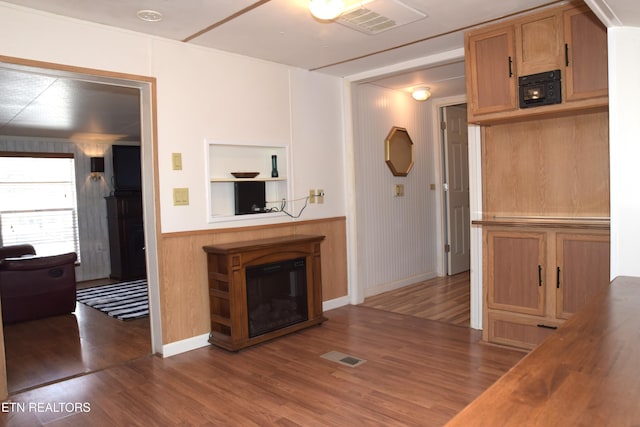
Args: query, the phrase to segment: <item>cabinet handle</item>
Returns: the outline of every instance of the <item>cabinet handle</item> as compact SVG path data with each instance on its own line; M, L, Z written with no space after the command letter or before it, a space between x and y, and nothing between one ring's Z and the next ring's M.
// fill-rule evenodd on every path
M547 325L543 324L537 324L537 327L542 328L555 330L559 328L556 326Z
M557 287L559 290L560 286L561 271L560 267L557 267Z
M567 43L565 43L565 62L566 66L569 66L569 47Z
M539 286L541 286L543 285L542 276L542 266L540 265L538 265L538 272Z
M510 55L508 58L509 75L510 79L513 75L512 61L512 57Z

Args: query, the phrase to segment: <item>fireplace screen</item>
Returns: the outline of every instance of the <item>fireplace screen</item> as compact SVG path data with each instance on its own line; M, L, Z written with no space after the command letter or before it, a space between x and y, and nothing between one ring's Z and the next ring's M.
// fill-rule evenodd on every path
M249 330L249 337L253 337L291 325L308 320L307 290L306 275L306 258L299 258L279 262L250 267L246 267L246 282Z

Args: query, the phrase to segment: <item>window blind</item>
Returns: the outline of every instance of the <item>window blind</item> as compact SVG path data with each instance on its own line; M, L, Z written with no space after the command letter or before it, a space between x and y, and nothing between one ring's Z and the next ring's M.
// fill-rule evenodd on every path
M27 243L33 245L38 255L53 255L68 252L75 252L80 258L75 177L75 162L72 154L48 153L0 153L0 244L7 245Z

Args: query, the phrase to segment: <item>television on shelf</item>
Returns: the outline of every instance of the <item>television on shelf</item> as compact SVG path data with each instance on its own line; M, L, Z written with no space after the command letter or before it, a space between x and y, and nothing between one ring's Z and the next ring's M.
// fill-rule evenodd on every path
M141 169L140 146L117 145L112 145L114 195L123 195L136 193L142 191Z

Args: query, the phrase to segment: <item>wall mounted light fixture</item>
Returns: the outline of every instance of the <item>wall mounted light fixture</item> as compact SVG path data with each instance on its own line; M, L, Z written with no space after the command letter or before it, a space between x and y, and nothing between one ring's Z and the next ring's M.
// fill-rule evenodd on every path
M430 87L416 87L418 88L414 88L412 92L412 96L415 100L420 101L425 101L431 97Z
M104 173L104 157L90 157L91 173L91 179L95 181L102 179L102 173Z
M310 0L308 4L309 9L312 15L318 19L324 21L328 20L332 20L340 16L345 9L345 5L343 0Z

